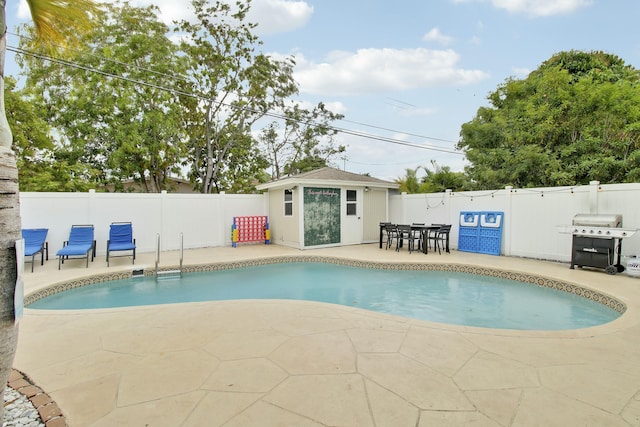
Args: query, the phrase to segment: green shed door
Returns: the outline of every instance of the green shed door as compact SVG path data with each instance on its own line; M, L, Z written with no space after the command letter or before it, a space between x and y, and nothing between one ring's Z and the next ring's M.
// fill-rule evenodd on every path
M324 188L304 187L304 247L340 243L341 229L341 216L340 212L341 206L341 192L339 188Z

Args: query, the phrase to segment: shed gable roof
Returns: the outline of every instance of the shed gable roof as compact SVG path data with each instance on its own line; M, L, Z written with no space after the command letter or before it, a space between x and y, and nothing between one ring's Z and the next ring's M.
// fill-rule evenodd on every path
M262 190L273 188L284 187L291 185L321 183L326 182L350 184L367 185L385 188L398 188L399 184L364 175L353 173L330 167L325 167L315 170L273 181L259 185L255 188Z

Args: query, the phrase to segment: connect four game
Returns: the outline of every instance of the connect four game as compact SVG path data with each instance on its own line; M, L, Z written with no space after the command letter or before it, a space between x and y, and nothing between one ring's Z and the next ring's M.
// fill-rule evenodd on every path
M254 242L264 241L265 244L270 244L270 233L268 220L268 216L234 216L231 232L232 236L232 246L237 248L237 243Z

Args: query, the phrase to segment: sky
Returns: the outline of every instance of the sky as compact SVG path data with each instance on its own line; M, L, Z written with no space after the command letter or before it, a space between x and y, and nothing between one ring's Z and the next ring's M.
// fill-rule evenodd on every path
M344 157L336 159L334 166L356 173L367 173L374 177L393 181L406 175L406 170L427 167L433 170L432 162L459 172L467 165L463 152L456 150L462 124L472 120L480 107L489 106L486 97L508 78L523 78L556 53L573 49L586 51L601 50L618 56L634 68L640 68L640 34L637 30L640 2L634 0L394 0L253 0L249 20L258 23L256 32L262 42L259 50L276 58L294 56L296 63L294 74L300 90L297 101L309 107L323 101L328 109L346 116L333 124L343 131L336 136L336 143L348 147ZM130 0L134 6L157 5L165 23L193 17L186 0ZM7 19L10 30L29 16L25 0L7 5ZM7 75L16 69L9 54L6 65ZM17 40L10 35L7 44L17 46Z

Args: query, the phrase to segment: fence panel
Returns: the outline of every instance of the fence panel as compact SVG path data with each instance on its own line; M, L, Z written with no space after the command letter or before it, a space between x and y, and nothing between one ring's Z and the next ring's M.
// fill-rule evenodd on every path
M104 255L109 224L116 221L132 221L139 252L153 252L156 233L161 233L163 250L178 249L179 235L183 231L185 248L221 246L231 245L230 229L235 216L269 215L268 194L256 195L213 195L164 193L160 194L100 193L91 191L87 193L21 193L20 203L23 228L48 228L49 251L55 254L67 237L72 224L92 224L96 227L97 253ZM452 248L457 249L461 231L460 212L491 211L504 212L501 247L504 255L553 260L569 262L571 254L571 235L558 233L557 226L570 224L574 215L580 213L614 213L623 215L623 227L640 229L640 183L602 185L595 183L584 186L525 189L507 189L472 192L449 192L433 194L390 195L389 220L396 223L445 223L453 225L450 238ZM623 255L640 255L640 232L623 240Z

